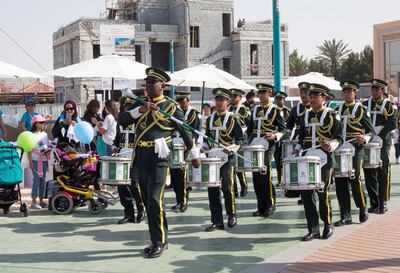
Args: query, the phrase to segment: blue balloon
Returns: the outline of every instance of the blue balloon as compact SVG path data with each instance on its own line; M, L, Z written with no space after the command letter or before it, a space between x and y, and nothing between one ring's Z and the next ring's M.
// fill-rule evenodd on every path
M74 130L75 137L82 143L85 144L89 144L92 142L94 135L94 130L91 124L78 118Z

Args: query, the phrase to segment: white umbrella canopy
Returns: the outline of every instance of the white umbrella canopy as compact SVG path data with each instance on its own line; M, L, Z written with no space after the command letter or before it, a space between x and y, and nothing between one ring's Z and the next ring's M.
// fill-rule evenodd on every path
M68 78L121 78L134 80L135 79L144 79L146 75L145 71L148 66L138 62L132 60L128 58L117 55L105 55L98 58L79 63L54 70L47 72L46 75L58 76Z
M0 61L0 78L44 78L44 76L29 71L18 67L7 63L2 61Z
M325 76L321 73L315 72L311 72L309 73L304 75L291 78L283 81L281 85L293 88L298 87L298 84L301 82L316 83L321 84L327 87L332 90L341 90L340 82Z
M213 65L207 64L202 64L196 66L187 68L171 74L171 80L168 84L176 86L194 87L217 88L225 88L229 89L233 88L250 90L256 88L250 85L238 78L224 71L217 68Z

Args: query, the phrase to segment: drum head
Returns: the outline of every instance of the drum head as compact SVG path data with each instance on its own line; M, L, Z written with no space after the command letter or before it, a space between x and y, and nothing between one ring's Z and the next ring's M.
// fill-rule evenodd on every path
M336 150L346 149L350 149L354 155L355 153L355 147L349 142L344 142L342 146L341 146Z
M261 138L261 137L259 138L254 138L251 143L252 147L254 145L260 145L264 146L264 149L267 150L269 149L269 143L265 138Z
M327 157L326 153L319 149L312 149L306 152L306 156L312 156L319 157L321 160L321 167L325 165L327 162Z

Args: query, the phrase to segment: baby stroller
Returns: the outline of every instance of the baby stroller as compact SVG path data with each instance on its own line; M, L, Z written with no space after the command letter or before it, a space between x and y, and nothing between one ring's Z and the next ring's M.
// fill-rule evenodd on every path
M98 158L95 154L80 154L74 153L69 155L65 152L58 148L54 148L55 164L55 170L58 174L56 177L56 181L49 182L48 187L49 209L58 214L68 214L75 208L88 204L89 211L93 214L97 214L108 206L109 200L107 192L102 192L97 182L97 171L96 169Z
M17 202L21 203L20 210L26 218L29 213L27 203L23 202L22 201L20 186L19 184L23 181L23 170L21 166L21 160L23 152L22 149L7 142L0 142L0 208L3 209L4 214L8 214L12 205ZM18 149L22 152L18 153Z

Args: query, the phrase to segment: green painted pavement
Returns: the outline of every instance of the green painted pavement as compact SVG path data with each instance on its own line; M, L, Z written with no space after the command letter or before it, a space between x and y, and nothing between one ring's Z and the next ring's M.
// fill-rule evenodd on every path
M207 192L192 192L189 199L189 210L183 214L177 214L169 210L175 200L173 192L166 192L167 215L169 226L169 248L161 258L149 260L143 258L142 249L150 243L146 223L137 224L115 225L116 221L122 216L122 209L120 205L111 206L99 215L94 216L89 213L87 207L78 208L72 215L59 216L45 210L32 212L28 218L21 217L20 213L14 212L6 217L0 214L0 245L2 250L0 256L0 272L136 272L173 272L177 273L216 272L240 272L249 267L283 251L298 243L298 239L306 233L306 224L302 206L297 206L297 199L282 199L280 189L278 195L277 212L270 218L255 218L250 215L257 207L253 191L245 198L237 199L238 226L232 229L210 233L203 232L203 228L210 222ZM392 203L400 200L399 165L392 165L393 174ZM333 197L334 221L338 220L338 208L334 188L331 192ZM354 210L353 220L358 221L358 211Z

